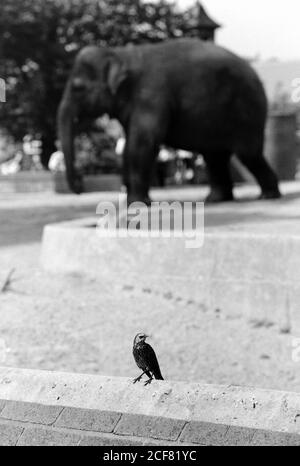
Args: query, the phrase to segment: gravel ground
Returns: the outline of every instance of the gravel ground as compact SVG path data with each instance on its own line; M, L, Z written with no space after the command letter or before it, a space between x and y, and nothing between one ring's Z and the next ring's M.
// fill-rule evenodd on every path
M292 361L292 335L281 334L278 328L267 323L247 321L243 316L233 318L219 310L205 308L201 302L188 303L180 296L161 295L154 290L129 288L122 274L118 283L105 284L82 276L54 277L48 275L39 268L40 243L43 225L47 223L94 214L98 198L95 194L78 197L72 196L32 195L0 195L0 285L11 268L16 268L11 285L5 293L0 294L0 361L2 365L52 370L81 372L134 377L138 372L132 358L131 349L133 337L139 331L144 330L153 334L152 343L158 355L165 378L212 383L247 385L269 388L297 391L300 383L299 366ZM167 315L161 312L162 308L170 310ZM169 316L171 311L173 316L170 322Z

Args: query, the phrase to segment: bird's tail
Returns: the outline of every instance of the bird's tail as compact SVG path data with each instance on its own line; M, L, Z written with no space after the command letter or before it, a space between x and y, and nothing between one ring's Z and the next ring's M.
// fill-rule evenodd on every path
M160 380L164 380L164 379L159 368L154 372L153 373L153 374L155 378L155 379Z

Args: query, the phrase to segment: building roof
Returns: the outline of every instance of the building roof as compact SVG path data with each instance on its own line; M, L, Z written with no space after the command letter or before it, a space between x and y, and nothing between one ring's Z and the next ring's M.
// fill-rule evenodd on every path
M198 2L186 12L188 13L188 14L191 18L191 24L189 28L190 29L205 29L203 28L215 30L220 27L221 27L221 25L214 21L207 13L203 6L200 2Z

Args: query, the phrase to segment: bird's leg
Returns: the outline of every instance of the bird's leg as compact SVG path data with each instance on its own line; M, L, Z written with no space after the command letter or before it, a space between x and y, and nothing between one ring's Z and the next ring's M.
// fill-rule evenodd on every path
M145 372L141 372L143 373L138 377L133 380L133 384L137 383L135 382L140 382L140 381L142 377L145 373L147 371L143 371Z
M153 376L151 375L148 380L144 383L144 386L146 386L152 382L153 378Z

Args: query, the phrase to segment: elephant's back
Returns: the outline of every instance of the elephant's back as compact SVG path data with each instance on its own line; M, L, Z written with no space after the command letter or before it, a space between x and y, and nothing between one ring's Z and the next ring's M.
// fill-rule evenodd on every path
M254 103L266 108L266 97L263 85L256 72L248 62L244 59L224 48L208 41L202 41L198 39L184 38L182 39L173 39L157 44L153 44L138 46L140 56L143 57L143 68L148 70L149 80L158 75L165 77L169 89L175 88L176 92L181 88L185 90L186 88L195 89L197 82L208 87L205 92L209 91L214 92L214 87L218 90L223 87L239 90Z
M188 148L188 141L195 140L195 133L202 142L206 140L232 141L241 134L247 134L249 138L261 136L264 130L267 111L267 100L263 86L257 74L245 60L225 49L214 44L201 41L197 39L180 39L161 44L159 55L159 65L156 70L166 77L165 85L173 107L171 122L170 142L174 141L175 146L184 141L184 146ZM167 59L163 60L164 53Z
M229 64L234 67L242 69L249 73L249 71L255 74L256 73L246 60L242 58L230 51L210 41L203 41L199 39L189 38L179 38L177 39L172 39L156 44L147 44L136 46L137 54L141 53L146 61L160 61L162 65L171 66L191 65L195 66L199 64L209 67L208 66L214 63Z
M252 66L245 59L226 49L212 42L185 38L187 39L180 39L170 40L157 46L157 53L163 67L163 63L173 71L180 69L183 75L185 70L190 70L196 75L202 71L214 73L227 70L230 72L231 78L241 80L254 82L262 87L262 85L256 72ZM152 53L155 51L153 47Z

